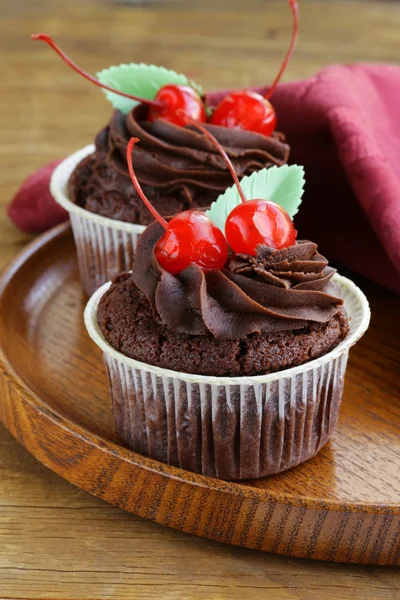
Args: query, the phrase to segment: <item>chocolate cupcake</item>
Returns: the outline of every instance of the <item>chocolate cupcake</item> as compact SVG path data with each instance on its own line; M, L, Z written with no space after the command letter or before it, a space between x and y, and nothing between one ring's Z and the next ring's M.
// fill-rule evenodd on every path
M256 478L286 470L315 455L332 434L339 414L348 350L365 331L369 320L368 302L352 282L338 275L311 241L296 241L296 233L289 215L283 207L266 200L246 200L244 189L256 187L257 179L274 187L271 175L264 171L238 185L222 195L206 215L192 211L175 216L168 223L154 213L159 222L149 225L139 240L132 273L124 273L95 293L86 308L85 321L89 334L103 351L109 379L116 427L123 441L134 450L161 461L206 475L229 479ZM302 184L296 177L302 170L298 167L283 167L283 171L274 176L292 213L299 204L292 199L301 195ZM226 237L221 238L221 217Z
M362 292L350 281L335 274L312 242L300 242L288 249L275 251L260 246L256 257L243 256L230 260L225 269L206 274L193 265L178 275L168 274L157 266L152 255L153 244L162 232L158 224L151 224L141 237L132 273L123 274L97 291L89 302L85 315L88 332L103 352L109 380L116 428L123 442L135 451L160 461L202 474L227 480L257 478L286 470L314 456L332 435L338 419L349 348L361 337L370 322L368 304Z

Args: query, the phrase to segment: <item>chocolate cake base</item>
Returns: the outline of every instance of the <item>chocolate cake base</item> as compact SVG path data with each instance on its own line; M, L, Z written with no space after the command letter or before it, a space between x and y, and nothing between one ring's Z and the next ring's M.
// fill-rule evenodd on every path
M98 321L104 336L113 347L125 355L145 363L180 372L212 376L243 376L267 374L300 365L325 354L335 347L347 334L350 329L344 308L339 307L337 313L326 323L311 323L306 328L271 334L252 334L240 340L217 340L213 336L177 334L162 324L146 298L135 285L130 274L123 274L117 278L101 300L98 312Z

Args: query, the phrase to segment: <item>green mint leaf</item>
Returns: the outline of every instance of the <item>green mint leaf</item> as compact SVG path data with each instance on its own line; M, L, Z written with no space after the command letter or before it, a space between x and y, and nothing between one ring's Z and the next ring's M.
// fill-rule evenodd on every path
M203 92L202 88L186 77L185 75L176 73L175 71L153 65L139 64L130 63L117 66L112 66L97 73L98 80L104 84L124 92L138 96L152 101L160 88L168 84L188 85L192 87L202 96ZM139 103L119 95L107 90L103 90L107 98L113 106L115 108L126 114Z
M305 179L303 166L295 165L285 165L280 167L274 166L268 169L263 169L248 176L243 177L241 184L245 195L248 200L257 199L263 199L272 201L284 208L292 219L297 214L301 201L304 190ZM225 223L230 212L242 202L235 184L218 197L206 213L211 220L221 231L225 233Z

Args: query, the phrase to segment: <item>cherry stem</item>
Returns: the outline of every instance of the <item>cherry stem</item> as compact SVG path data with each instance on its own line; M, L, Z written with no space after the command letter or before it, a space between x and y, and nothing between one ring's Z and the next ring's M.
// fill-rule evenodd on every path
M246 202L247 200L237 175L232 164L232 163L224 149L215 137L202 125L196 121L190 119L189 123L194 126L198 128L207 138L209 138L218 150L224 159L226 163L234 181L237 187L242 202Z
M135 144L141 140L138 138L132 137L129 142L127 148L127 161L129 173L133 184L137 193L156 220L162 225L165 230L169 227L166 221L151 204L145 195L140 185L133 168L132 161L132 152Z
M138 97L110 87L102 83L97 79L84 71L73 62L52 39L47 33L33 33L30 37L34 40L38 40L46 42L70 67L83 77L100 87L121 96L158 108L162 108L163 105L159 102Z
M286 55L279 71L276 77L268 91L265 95L265 97L267 100L271 97L275 90L286 68L295 48L297 40L299 27L299 13L297 0L288 0L292 11L293 17L293 26L292 37L290 45Z

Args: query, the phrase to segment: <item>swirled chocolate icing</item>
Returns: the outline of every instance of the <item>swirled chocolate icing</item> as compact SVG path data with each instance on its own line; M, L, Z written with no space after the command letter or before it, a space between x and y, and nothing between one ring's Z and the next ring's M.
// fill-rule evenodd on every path
M146 194L162 215L171 214L195 207L207 207L233 182L225 162L212 143L192 126L183 128L161 119L151 123L146 120L147 107L139 106L127 115L115 110L109 124L97 135L94 154L86 158L77 166L69 181L69 193L71 200L93 212L124 221L148 224L153 219L137 195L130 180L126 164L126 148L130 137L134 136L140 139L133 152L133 162L137 176ZM267 138L257 133L215 126L205 125L224 147L232 161L238 176L248 175L263 168L286 163L289 155L289 146L284 143L284 136L278 132Z
M329 267L326 259L318 253L316 244L306 241L300 241L288 248L276 250L263 246L258 247L256 257L240 255L232 258L223 270L204 273L197 265L192 265L177 275L172 275L161 268L154 255L153 248L165 230L157 223L152 223L141 236L136 252L132 275L135 284L145 295L163 323L175 332L194 335L213 335L216 339L227 340L240 339L252 333L266 333L300 329L311 323L326 323L335 315L343 302L338 293L336 286L330 281L336 269Z

